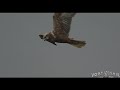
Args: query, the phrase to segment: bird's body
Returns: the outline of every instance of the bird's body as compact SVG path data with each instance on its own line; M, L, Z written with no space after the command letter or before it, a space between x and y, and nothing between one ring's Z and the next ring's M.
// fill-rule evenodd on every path
M86 42L85 44L85 41L81 41L75 40L71 38L69 38L69 33L71 25L72 19L72 17L76 14L74 13L55 13L53 16L53 31L50 32L43 35L39 35L41 39L45 39L44 40L49 42L55 45L57 44L54 42L61 43L67 43L76 47L80 48L84 46L85 46Z

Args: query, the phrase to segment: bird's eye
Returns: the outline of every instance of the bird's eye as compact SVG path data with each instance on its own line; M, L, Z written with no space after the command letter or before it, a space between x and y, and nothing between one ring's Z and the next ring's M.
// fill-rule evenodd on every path
M44 38L47 40L50 38L47 36Z

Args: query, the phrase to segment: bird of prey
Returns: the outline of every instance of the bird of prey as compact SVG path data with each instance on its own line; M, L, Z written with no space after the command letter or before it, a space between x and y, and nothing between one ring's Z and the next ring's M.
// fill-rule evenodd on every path
M56 42L59 43L65 43L69 44L78 48L81 48L85 46L86 44L86 42L84 41L74 40L73 38L69 38L69 34L71 25L72 19L75 15L77 13L54 13L53 18L53 30L51 32L43 34L40 34L39 37L45 41L47 41L55 45L57 45Z

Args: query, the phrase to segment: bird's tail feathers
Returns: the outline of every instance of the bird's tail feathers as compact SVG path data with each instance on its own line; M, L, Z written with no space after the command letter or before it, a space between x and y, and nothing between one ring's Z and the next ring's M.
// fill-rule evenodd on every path
M87 42L83 41L71 40L71 44L70 42L69 44L75 47L80 48L84 47L86 44L86 43Z

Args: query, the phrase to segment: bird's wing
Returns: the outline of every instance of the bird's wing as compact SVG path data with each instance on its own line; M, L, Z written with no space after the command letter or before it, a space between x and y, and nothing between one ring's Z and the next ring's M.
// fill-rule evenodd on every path
M72 18L76 13L55 13L53 17L54 27L54 31L60 32L60 33L68 35L70 31L71 24Z

